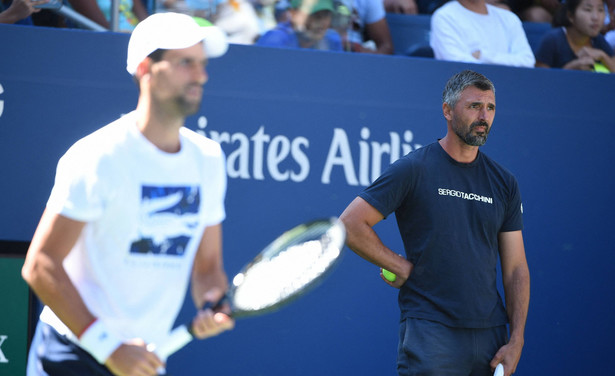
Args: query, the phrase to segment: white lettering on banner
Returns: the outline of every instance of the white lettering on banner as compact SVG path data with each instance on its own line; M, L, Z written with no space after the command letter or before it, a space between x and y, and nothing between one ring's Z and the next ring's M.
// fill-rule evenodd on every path
M333 139L330 145L328 154L321 178L322 184L329 184L331 181L331 175L333 171L333 167L338 166L342 167L345 175L346 182L350 185L358 185L367 186L381 175L382 169L383 158L385 154L389 154L389 163L392 163L404 155L413 150L413 146L409 144L413 139L413 133L407 129L404 133L404 144L402 144L398 133L389 131L390 143L379 143L375 141L368 142L370 135L370 130L364 126L361 131L361 137L362 141L359 141L359 167L358 180L356 174L349 140L347 134L343 129L339 128L334 129ZM414 149L420 148L423 145L415 144Z
M4 101L0 99L0 116L1 118L4 108ZM3 94L4 92L4 90L2 84L0 84L0 94Z
M284 181L303 182L308 178L311 167L307 152L310 146L310 141L304 137L289 138L283 135L269 135L262 124L252 136L241 133L220 132L215 130L204 131L208 123L206 117L200 116L197 123L198 128L197 132L212 139L220 144L235 147L227 153L227 173L230 178L265 180L267 175L276 181ZM382 143L370 140L371 134L369 128L365 127L361 129L358 145L358 170L355 166L352 145L345 130L340 128L335 128L321 176L321 183L330 185L332 175L338 171L343 172L346 183L353 186L360 185L367 186L381 174L383 163L391 163L413 150L422 147L418 144L410 145L413 140L413 133L407 129L403 134L403 139L397 132L389 132L389 142Z
M207 125L206 118L200 117L198 124L200 133L223 145L227 144L231 145L238 144L237 148L230 152L227 157L227 173L230 178L265 180L265 167L270 176L277 181L285 181L290 180L296 182L304 181L309 174L310 165L309 160L305 152L309 146L309 141L303 137L298 137L292 140L282 135L272 137L265 132L265 127L261 126L255 134L250 137L241 133L230 134L226 132L210 131L208 135L203 130ZM287 166L289 161L294 162L295 166ZM250 167L250 159L252 162Z
M4 335L0 335L0 363L7 363L9 362L2 351L2 345L4 342L8 337L9 336Z
M349 185L358 185L358 181L355 173L349 142L346 134L343 129L334 129L334 135L329 150L321 178L322 183L326 184L330 184L330 177L334 166L338 165L342 167L344 171L346 180Z

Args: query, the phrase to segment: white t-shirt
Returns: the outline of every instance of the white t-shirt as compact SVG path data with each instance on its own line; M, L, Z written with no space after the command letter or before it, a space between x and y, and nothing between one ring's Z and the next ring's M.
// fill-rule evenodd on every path
M519 18L512 12L487 4L488 14L484 15L471 11L464 7L457 1L450 1L434 12L431 19L431 26L430 43L436 59L461 62L482 63L524 67L534 67L535 59ZM472 54L475 50L480 50L480 58L476 59Z
M224 200L226 189L225 158L219 144L186 128L180 130L181 150L177 153L165 153L154 146L138 131L134 111L75 143L59 161L54 186L47 204L47 210L87 223L78 241L64 261L64 267L90 311L114 333L124 339L142 338L148 343L164 343L185 298L195 254L206 226L218 224L225 218ZM47 306L40 318L53 326L62 334L72 336Z

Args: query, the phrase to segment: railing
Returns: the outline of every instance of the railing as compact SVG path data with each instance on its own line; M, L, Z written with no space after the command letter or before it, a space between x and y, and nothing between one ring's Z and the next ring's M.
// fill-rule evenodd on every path
M58 2L58 7L49 9L72 21L82 28L95 31L118 31L119 19L119 0L111 0L111 13L110 28L108 29L100 25L60 2Z

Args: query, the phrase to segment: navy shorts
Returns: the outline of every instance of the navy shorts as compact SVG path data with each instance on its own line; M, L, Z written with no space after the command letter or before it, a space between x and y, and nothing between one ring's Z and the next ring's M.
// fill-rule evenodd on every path
M97 376L114 376L104 365L99 363L87 352L48 325L39 321L37 325L35 333L28 356L27 372L27 376L82 376L86 375Z
M409 318L402 321L400 325L400 337L398 351L397 367L399 376L493 376L489 363L499 349L508 342L507 325L482 329L458 328L449 327L439 323L427 320Z

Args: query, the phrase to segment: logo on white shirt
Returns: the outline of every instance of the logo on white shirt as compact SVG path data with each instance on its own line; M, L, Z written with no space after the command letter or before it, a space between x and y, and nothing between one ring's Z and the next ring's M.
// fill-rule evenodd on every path
M191 239L198 224L198 216L200 200L199 186L176 186L172 187L142 186L142 193L138 228L139 238L132 243L130 252L179 256L183 255L188 244Z

